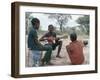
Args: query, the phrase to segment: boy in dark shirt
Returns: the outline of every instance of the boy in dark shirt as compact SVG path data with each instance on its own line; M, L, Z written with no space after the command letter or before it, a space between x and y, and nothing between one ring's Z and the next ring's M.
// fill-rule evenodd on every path
M34 17L31 21L32 25L32 29L30 31L28 35L28 49L32 51L30 52L32 52L34 56L34 51L46 51L45 56L44 56L42 64L46 63L47 64L51 63L50 62L51 57L52 49L51 45L42 45L38 40L37 30L38 30L40 26L40 22L39 19L35 18Z

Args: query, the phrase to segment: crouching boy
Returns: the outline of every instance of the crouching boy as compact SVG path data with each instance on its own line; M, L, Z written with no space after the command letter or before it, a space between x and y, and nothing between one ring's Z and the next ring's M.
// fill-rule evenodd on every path
M70 33L70 37L71 43L70 44L66 46L66 49L68 53L69 57L71 61L71 64L75 65L82 64L84 61L83 46L83 44L77 40L77 36L76 33L72 33L71 35Z

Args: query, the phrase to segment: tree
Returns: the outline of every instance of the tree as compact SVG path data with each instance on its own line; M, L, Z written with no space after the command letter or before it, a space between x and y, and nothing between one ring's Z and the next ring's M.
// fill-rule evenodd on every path
M57 24L61 27L60 28L61 32L63 32L64 27L68 21L68 20L72 18L71 15L67 14L51 14L47 17L50 18L55 19Z
M30 27L30 20L33 18L29 16L33 13L31 12L27 12L25 13L26 25L26 34L28 34Z
M89 22L90 24L89 20L89 16L87 15L83 15L85 16L80 17L75 21L79 24L80 24L79 28L85 32L85 33L89 35L89 25L90 27Z

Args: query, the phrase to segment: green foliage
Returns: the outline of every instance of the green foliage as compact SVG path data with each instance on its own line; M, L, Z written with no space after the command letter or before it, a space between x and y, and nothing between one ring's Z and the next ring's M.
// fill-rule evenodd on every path
M90 27L89 23L90 23L89 19L89 15L85 15L81 17L80 17L75 21L79 24L80 24L79 28L87 34L89 35L89 25Z

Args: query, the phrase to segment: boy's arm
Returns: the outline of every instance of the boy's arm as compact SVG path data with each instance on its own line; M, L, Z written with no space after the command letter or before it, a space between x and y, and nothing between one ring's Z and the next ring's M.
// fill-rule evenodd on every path
M68 46L67 44L66 49L69 55L71 53L70 50L69 44Z
M35 31L32 32L33 38L33 42L35 43L35 47L36 46L42 47L43 45L39 42L37 32Z
M47 40L46 34L42 36L39 40L39 41L43 41Z

